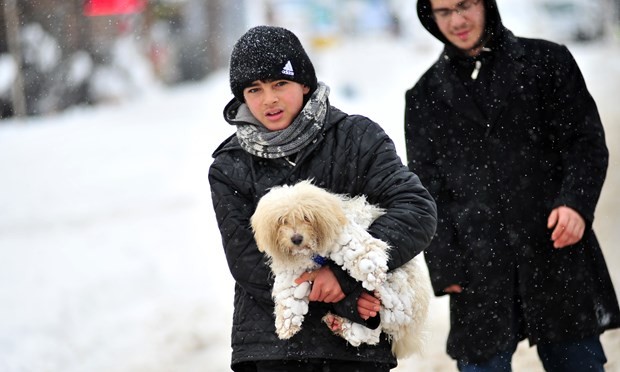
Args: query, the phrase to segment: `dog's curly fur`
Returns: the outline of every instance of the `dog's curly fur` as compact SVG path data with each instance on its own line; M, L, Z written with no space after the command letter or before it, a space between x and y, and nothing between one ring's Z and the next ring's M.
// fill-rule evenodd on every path
M423 272L417 258L395 270L388 272L389 246L384 242L371 236L366 230L375 219L385 211L368 203L364 197L351 198L331 193L314 185L309 181L303 181L293 186L281 186L271 189L259 202L251 220L252 227L259 250L266 253L275 279L272 295L275 303L276 331L281 339L290 338L301 329L304 316L308 310L308 297L311 288L308 282L297 285L293 281L306 271L314 270L321 266L313 258L319 256L330 259L342 267L354 278L381 299L381 324L375 331L329 312L322 320L331 325L335 319L341 326L334 332L356 347L362 343L375 344L379 342L380 333L385 332L392 340L392 351L397 358L403 358L421 350L423 339L423 327L427 316L430 293L430 286L427 275Z

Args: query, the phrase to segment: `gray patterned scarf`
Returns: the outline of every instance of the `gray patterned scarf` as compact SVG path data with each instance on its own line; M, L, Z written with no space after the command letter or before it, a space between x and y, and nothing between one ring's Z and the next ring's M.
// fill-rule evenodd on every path
M241 105L236 119L244 118L246 122L240 122L237 126L236 135L243 149L253 155L264 158L272 159L285 157L298 152L314 140L320 132L323 127L328 105L329 87L320 81L318 86L300 113L287 128L275 131L269 131L254 118L245 104Z

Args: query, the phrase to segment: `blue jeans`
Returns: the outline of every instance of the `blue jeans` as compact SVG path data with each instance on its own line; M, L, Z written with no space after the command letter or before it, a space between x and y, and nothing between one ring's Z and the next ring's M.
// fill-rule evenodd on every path
M607 361L606 357L598 336L595 336L576 341L541 344L537 345L537 351L540 359L544 367L546 372L604 372L604 365ZM474 364L468 364L458 361L457 366L460 372L507 372L511 371L511 364L512 356L515 350L511 350L496 355L486 362Z
M579 372L583 371L594 372L604 372L604 365L607 361L606 357L598 336L595 336L572 342L566 342L543 344L537 346L538 354L546 371L551 372Z
M481 363L465 363L461 361L457 361L457 366L460 372L509 372L513 370L511 368L512 356L515 350L511 350L513 351L508 351L497 354L489 360L485 362Z

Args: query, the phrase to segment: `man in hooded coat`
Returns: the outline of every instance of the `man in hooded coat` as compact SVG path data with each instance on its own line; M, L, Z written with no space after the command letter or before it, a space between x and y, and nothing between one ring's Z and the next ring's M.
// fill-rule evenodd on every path
M605 261L592 227L595 209L606 175L608 156L603 128L597 109L574 58L566 47L548 41L516 37L502 25L495 0L418 0L418 15L425 28L445 45L440 57L406 94L405 127L408 167L417 174L436 200L439 220L436 234L425 256L436 296L449 294L451 327L446 349L461 371L510 371L512 356L519 341L526 338L535 346L546 371L602 371L606 360L599 338L604 331L620 326L620 312L616 295Z

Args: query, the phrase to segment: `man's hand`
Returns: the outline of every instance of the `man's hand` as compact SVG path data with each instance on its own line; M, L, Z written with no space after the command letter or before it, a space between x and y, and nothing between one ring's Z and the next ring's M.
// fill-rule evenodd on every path
M550 238L554 243L554 248L563 248L574 244L578 242L582 239L585 229L585 221L577 211L565 206L561 206L552 210L552 211L548 219L548 224L547 226L549 229L554 228Z
M336 277L328 266L324 266L314 271L303 273L300 277L295 280L296 284L300 284L306 281L312 282L312 287L311 292L309 295L309 300L330 303L338 302L345 298L345 296Z
M444 291L446 293L452 294L453 293L460 293L464 290L463 289L460 285L456 284L452 285L451 285L445 288Z

